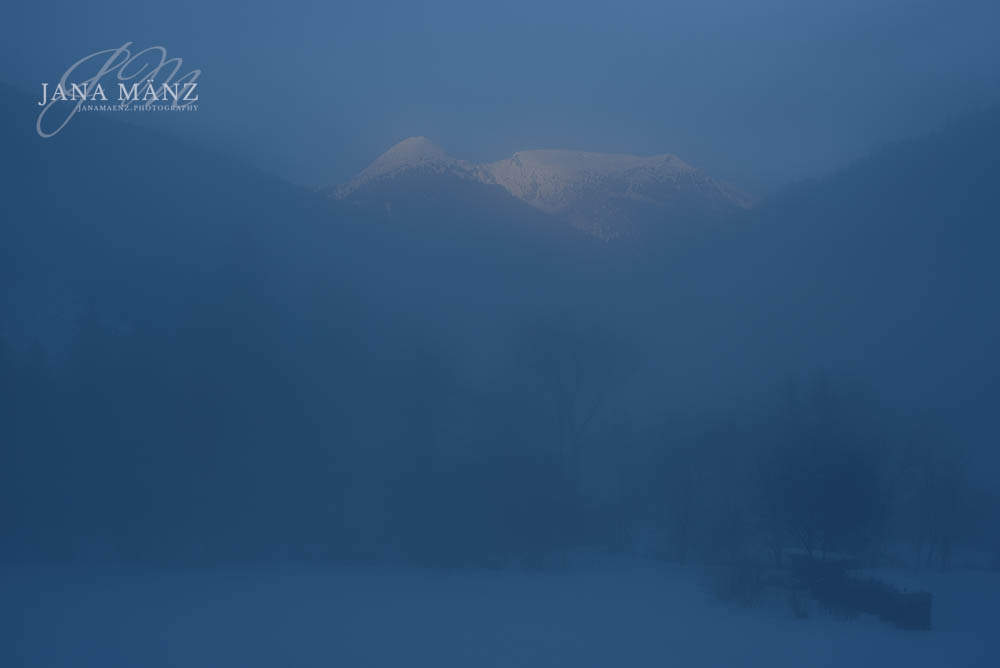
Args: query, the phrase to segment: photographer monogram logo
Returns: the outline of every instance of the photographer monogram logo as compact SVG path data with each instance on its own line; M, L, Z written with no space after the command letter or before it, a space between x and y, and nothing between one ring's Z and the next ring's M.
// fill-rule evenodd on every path
M131 41L119 47L95 52L73 63L55 83L42 82L36 130L41 138L51 138L60 133L78 112L85 111L139 112L168 111L197 111L199 99L198 80L202 71L196 68L182 73L183 61L180 57L169 57L163 46L153 46L133 52Z

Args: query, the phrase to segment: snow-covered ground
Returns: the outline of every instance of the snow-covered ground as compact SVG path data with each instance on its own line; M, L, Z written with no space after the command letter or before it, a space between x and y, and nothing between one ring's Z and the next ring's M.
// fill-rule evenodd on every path
M1000 666L1000 576L984 573L960 573L913 578L896 574L896 580L935 592L934 631L904 632L864 617L846 622L823 617L801 621L771 609L734 609L713 600L689 573L648 565L633 566L592 568L567 573L374 571L160 574L92 574L16 569L0 570L0 666L75 666L155 668L159 667L424 666L435 668L494 666L765 666L771 668L783 666Z

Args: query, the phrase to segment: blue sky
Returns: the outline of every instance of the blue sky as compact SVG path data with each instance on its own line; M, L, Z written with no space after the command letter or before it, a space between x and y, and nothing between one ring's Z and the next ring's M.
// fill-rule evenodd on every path
M4 6L0 23L0 80L31 88L58 77L67 66L84 55L132 40L137 46L160 45L202 71L202 106L197 114L143 120L244 156L267 170L306 185L344 181L392 143L411 135L426 135L458 157L478 160L497 159L520 149L551 147L651 154L669 152L753 192L764 193L787 182L831 171L881 143L931 129L953 116L1000 100L1000 28L993 2L818 2L713 0L698 2L414 2L264 3L178 2L158 5L117 0L95 7L65 0Z

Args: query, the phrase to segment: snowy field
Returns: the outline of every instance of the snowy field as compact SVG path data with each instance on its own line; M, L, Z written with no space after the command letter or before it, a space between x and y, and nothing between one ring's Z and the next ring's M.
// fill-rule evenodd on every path
M933 632L903 632L866 617L842 622L825 616L798 621L776 609L733 609L712 599L690 574L655 566L595 568L567 573L481 572L462 573L350 571L332 572L122 575L4 570L0 576L0 666L75 666L156 668L160 667L423 666L438 668L490 666L768 666L1000 666L1000 578L995 574L961 573L910 578L883 573L907 585L929 589L936 595Z

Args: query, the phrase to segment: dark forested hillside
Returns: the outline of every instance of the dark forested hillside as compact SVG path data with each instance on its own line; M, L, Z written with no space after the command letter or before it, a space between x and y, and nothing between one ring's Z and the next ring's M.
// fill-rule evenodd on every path
M799 186L745 213L708 220L683 220L655 234L605 244L519 202L497 186L424 177L389 184L352 201L334 201L228 159L138 128L82 114L54 141L39 141L18 92L3 88L3 222L0 226L0 472L3 558L188 563L258 560L404 560L421 564L562 563L569 548L642 549L681 560L767 550L840 550L877 561L895 543L942 561L961 545L995 548L996 530L975 521L969 504L994 504L974 470L995 472L996 317L997 183L997 115L984 113L912 142L887 147L826 181Z

